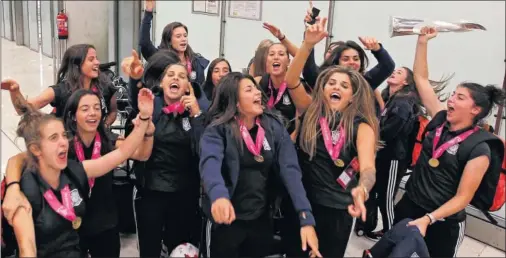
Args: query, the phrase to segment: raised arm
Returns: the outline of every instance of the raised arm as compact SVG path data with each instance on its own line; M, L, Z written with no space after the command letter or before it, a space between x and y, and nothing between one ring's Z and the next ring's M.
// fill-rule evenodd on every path
M414 65L413 69L414 79L418 93L419 93L422 103L425 107L428 113L431 117L443 109L443 107L440 102L429 81L428 67L427 58L427 49L428 41L433 38L437 36L437 30L434 28L425 27L421 29L421 33L418 38L416 49Z
M151 24L153 17L153 12L155 5L155 0L145 0L145 10L143 19L141 23L139 41L139 45L142 56L147 60L155 53L156 53L157 49L153 44L151 40L150 29L151 31Z
M367 50L370 50L378 62L377 65L370 70L366 72L365 77L373 90L380 86L387 78L391 75L395 68L395 63L389 54L377 40L377 39L370 37L358 37Z
M134 129L121 145L120 147L98 159L92 160L87 160L83 161L83 166L88 177L91 178L99 177L109 172L134 154L137 149L144 139L145 133L152 118L151 118L153 111L153 95L150 90L144 88L139 93L138 100L139 98L139 114L134 124L135 125Z
M130 103L135 112L139 112L138 105L138 96L140 88L138 84L139 84L144 72L144 68L136 50L132 50L132 56L124 58L122 61L121 66L122 71L125 75L129 77L129 83L128 87L129 97Z
M2 201L2 208L3 214L8 222L11 226L13 222L12 220L14 215L16 211L19 207L24 207L31 213L31 206L25 195L22 192L19 183L21 179L23 169L27 155L25 151L10 158L7 163L5 179L6 186L7 186L4 198Z
M281 32L279 28L274 25L267 22L263 22L263 28L264 28L271 32L271 34L279 40L287 49L289 54L294 57L298 51L298 47L285 37L287 36Z
M20 90L19 84L14 80L10 79L6 79L1 82L1 90L8 90L10 94L11 100L17 113L21 115L22 113L17 103L19 98L24 98ZM50 87L45 89L41 94L33 98L27 99L27 102L32 105L37 109L41 109L50 103L54 100L55 96L54 90Z
M291 98L293 99L299 113L303 113L308 107L312 100L308 93L306 91L304 87L300 87L301 83L300 79L300 75L310 52L316 44L329 35L326 29L327 18L323 18L315 24L307 27L305 35L305 39L291 64L290 65L285 77L285 80L287 84Z
M144 138L144 139L140 145L137 149L130 157L130 159L141 161L147 161L151 155L154 140L154 136L155 126L152 121L149 121L149 125L145 133ZM122 140L118 139L116 142L116 148L120 148L120 147L124 142L123 138ZM138 122L134 122L134 124L136 123Z
M116 93L111 96L109 108L109 112L106 119L106 125L109 126L113 124L116 120L117 116L117 98L116 94L118 93Z

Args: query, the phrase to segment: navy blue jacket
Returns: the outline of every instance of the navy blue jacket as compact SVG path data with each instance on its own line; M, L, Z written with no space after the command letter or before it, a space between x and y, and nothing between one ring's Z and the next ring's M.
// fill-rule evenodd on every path
M380 86L387 78L391 75L395 68L395 63L387 51L383 47L380 43L381 48L377 51L371 51L378 63L377 65L365 73L364 77L369 84L373 90ZM311 88L314 88L318 76L321 71L315 62L314 52L314 48L313 48L304 66L303 71L303 75L304 79Z
M153 13L146 10L141 24L140 30L139 43L140 51L143 57L147 60L155 53L159 50L152 44L150 32L151 28L151 22L153 18ZM199 54L196 54L194 60L191 60L192 64L192 70L196 72L196 79L193 81L198 83L202 87L205 80L205 74L204 72L210 61L205 58Z
M208 126L203 133L200 143L200 162L199 166L205 192L208 198L204 198L204 210L211 220L210 207L213 202L220 198L226 198L230 200L234 193L237 184L240 171L240 154L235 137L229 125L220 125L218 126ZM302 178L301 170L298 163L296 150L283 124L276 118L271 115L264 114L262 117L262 123L266 132L267 141L273 145L274 156L273 171L277 173L288 191L296 211L298 212L301 226L310 225L315 225L315 221L311 211L311 207L301 180ZM226 174L229 178L223 179ZM224 182L230 182L227 186ZM229 173L222 173L225 171Z
M370 249L365 251L363 257L430 257L426 244L422 235L416 226L409 226L407 225L412 219L404 219L399 222L390 230Z

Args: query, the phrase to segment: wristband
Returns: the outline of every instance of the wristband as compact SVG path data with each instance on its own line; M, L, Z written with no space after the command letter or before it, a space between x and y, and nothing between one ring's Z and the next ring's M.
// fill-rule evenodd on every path
M286 34L285 36L284 33L282 38L278 38L278 39L280 42L284 40L286 38Z
M432 214L428 213L424 216L427 216L430 220L430 225L434 224L436 221L436 220Z
M15 184L21 185L20 184L20 182L18 181L14 181L9 183L8 183L5 188L6 191L10 186L11 186Z
M147 121L151 119L151 117L143 118L140 116L139 115L139 119L142 121Z
M154 133L150 133L152 134L145 134L144 137L147 138L155 136L154 135Z

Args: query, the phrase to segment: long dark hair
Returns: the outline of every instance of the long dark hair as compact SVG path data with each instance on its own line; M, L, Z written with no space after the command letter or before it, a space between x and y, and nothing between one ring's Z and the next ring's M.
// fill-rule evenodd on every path
M69 92L73 92L79 89L84 89L83 80L83 76L81 68L86 59L87 54L89 49L95 49L94 45L86 44L78 44L70 47L66 50L62 59L60 68L59 68L57 76L57 84L63 83L65 89ZM111 83L107 76L99 71L99 77L91 79L91 84L97 87L100 93L102 93L107 84Z
M159 49L167 49L174 52L174 53L178 54L176 50L172 47L171 43L171 39L173 34L173 31L177 28L182 27L185 29L186 33L188 33L188 29L185 25L180 22L172 22L165 26L162 33L162 38L159 47ZM188 43L186 50L185 51L185 57L189 59L192 63L194 59L194 58L200 55L196 54L192 49Z
M99 95L91 90L79 89L72 94L69 98L66 103L63 120L66 129L71 135L79 137L77 127L76 114L79 107L80 100L85 96L90 95L95 96L98 98L100 105L102 105ZM100 119L100 120L97 130L101 137L102 144L107 143L111 143L105 126L104 119ZM107 148L102 148L102 150L109 149L113 148L107 144ZM101 106L101 110L102 117L105 115Z
M207 113L206 120L206 125L213 126L226 125L230 127L233 133L239 147L242 153L243 146L238 124L237 123L235 118L239 116L239 112L237 105L239 102L239 89L240 81L244 79L250 80L261 93L262 91L262 105L266 105L267 98L258 85L252 76L238 72L231 72L222 78L216 87L211 105ZM278 119L281 117L278 113L274 113L267 109L264 109L264 115L270 115ZM261 124L265 130L268 130L268 124L262 115Z
M484 86L476 83L470 82L463 82L458 86L463 87L468 89L473 100L476 106L480 107L482 110L474 119L475 124L482 122L485 118L489 116L493 109L495 104L504 108L504 101L505 103L506 94L504 90L496 87L493 85L488 85Z
M224 58L215 58L210 64L208 68L206 79L202 88L210 101L212 98L214 89L216 85L213 84L212 77L213 71L216 65L221 62L225 62L229 68L229 72L233 72L230 64L229 61Z
M356 42L349 40L350 41L343 42L339 42L337 47L332 51L332 53L328 59L324 61L321 67L320 66L320 71L322 71L333 65L339 65L339 61L342 54L345 50L352 49L356 50L358 52L359 58L361 62L360 66L359 73L363 74L368 66L369 62L369 60L364 50Z
M404 86L396 92L395 92L393 96L390 96L390 86L387 85L382 91L381 94L382 99L386 102L392 98L408 98L413 101L416 108L416 115L426 115L426 111L424 107L418 92L415 84L413 71L407 67L402 67L407 73L406 79L407 85ZM452 78L453 78L454 74L446 77L442 77L439 81L432 80L428 80L434 91L438 97L440 102L445 102L448 98L449 94L443 92L443 91L449 83Z

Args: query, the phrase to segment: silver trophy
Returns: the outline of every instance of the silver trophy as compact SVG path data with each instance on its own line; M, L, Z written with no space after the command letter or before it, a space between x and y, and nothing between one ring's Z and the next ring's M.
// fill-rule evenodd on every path
M435 21L430 21L422 19L408 18L398 17L390 17L390 37L402 36L409 35L419 35L422 28L428 26L435 27L438 32L467 32L475 30L486 30L486 28L480 24L466 21L453 22Z

